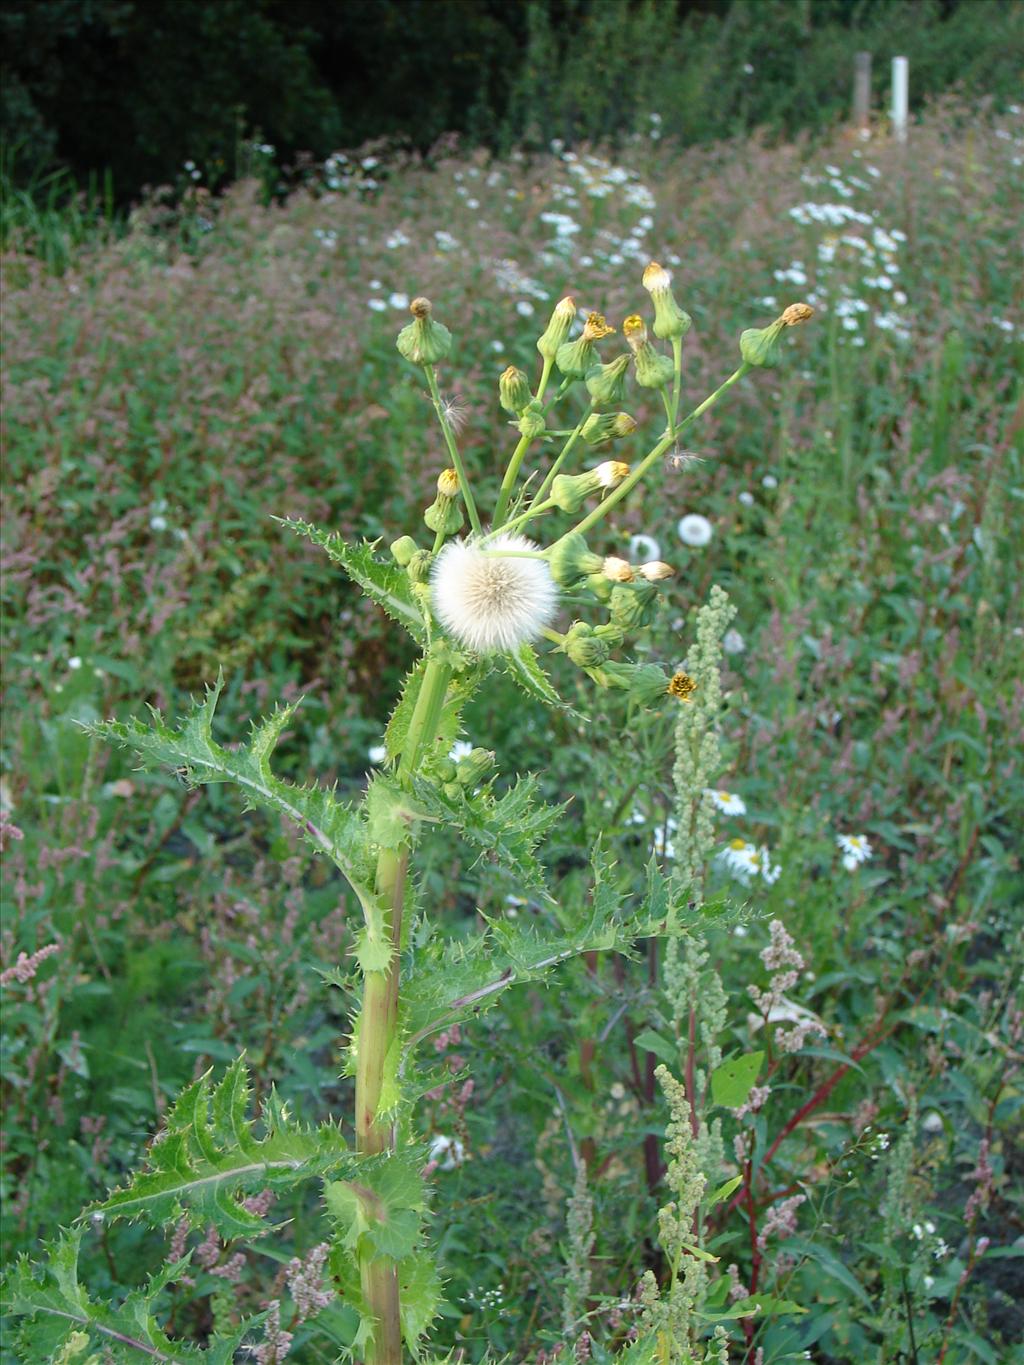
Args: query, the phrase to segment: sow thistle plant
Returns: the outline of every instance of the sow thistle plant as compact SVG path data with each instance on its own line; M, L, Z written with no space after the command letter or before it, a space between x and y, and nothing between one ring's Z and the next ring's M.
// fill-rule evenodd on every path
M679 799L690 846L708 852L712 753L699 735L715 724L718 673L695 652L694 675L629 658L629 640L649 622L672 567L658 558L636 563L601 551L601 524L660 463L686 430L752 368L774 362L782 332L811 315L806 305L793 305L767 328L742 333L740 365L715 391L682 417L682 347L691 319L674 301L669 273L652 263L642 276L655 316L630 315L620 325L627 349L603 358L617 329L596 312L579 321L572 298L559 301L536 345L542 362L535 382L512 366L498 380L498 399L517 431L492 507L484 504L488 483L470 474L437 379L453 338L425 298L414 299L396 348L424 377L449 456L419 534L401 534L388 546L352 543L298 519L282 523L319 546L418 646L420 653L386 727L383 762L354 806L318 785L284 782L271 768L272 753L296 708L282 705L237 748L224 747L212 735L221 679L176 727L154 713L150 723L109 721L96 729L154 765L168 765L192 783L234 782L247 802L281 815L340 870L362 915L350 964L324 964L323 976L358 999L344 1051L346 1073L354 1079L354 1115L311 1126L294 1117L273 1091L252 1117L246 1064L240 1057L217 1083L205 1074L179 1097L139 1171L59 1238L41 1264L20 1263L7 1286L28 1359L73 1359L96 1345L107 1359L232 1361L241 1348L266 1365L287 1355L297 1326L314 1313L335 1358L385 1365L421 1358L443 1289L426 1237L430 1149L417 1133L417 1099L435 1083L419 1054L425 1042L494 1004L513 985L541 979L570 957L602 949L628 953L639 938L679 935L699 917L700 857L667 878L651 867L645 894L630 898L617 890L601 841L594 844L589 879L553 887L537 850L563 810L540 803L531 776L500 784L492 752L480 747L453 758L463 707L494 670L504 670L535 702L563 707L537 648L564 655L602 693L619 692L634 708L679 708L681 744L693 781ZM184 1220L234 1243L269 1237L266 1191L281 1195L311 1180L320 1183L324 1227L303 1292L272 1299L261 1317L217 1327L205 1351L172 1341L157 1317L162 1290L187 1275L187 1254L118 1302L94 1300L76 1276L81 1238L117 1219L139 1220L185 1247ZM630 1362L725 1358L722 1331L699 1356L681 1345L714 1258L701 1245L699 1154L689 1150L688 1090L666 1072L660 1076L672 1108L669 1175L677 1197L660 1221L671 1276L663 1302L652 1276L644 1282L641 1332L619 1357ZM435 823L459 835L475 854L498 865L544 912L534 923L490 920L475 938L446 939L413 874L418 840ZM664 432L636 462L619 457L638 425L623 408L631 384L661 396ZM720 592L707 627L717 640L729 621ZM555 427L555 408L582 399L568 429ZM687 975L677 948L669 954L670 975Z

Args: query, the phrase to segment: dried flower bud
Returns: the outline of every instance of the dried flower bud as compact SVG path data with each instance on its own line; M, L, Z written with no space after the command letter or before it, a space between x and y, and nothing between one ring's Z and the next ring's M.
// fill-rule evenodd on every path
M583 536L576 532L570 532L554 544L548 552L548 562L552 577L557 584L564 587L572 587L590 574L599 573L602 562L601 557L590 551Z
M649 340L646 326L640 316L633 314L623 324L624 335L633 352L637 383L643 387L661 389L671 384L675 374L675 367L671 358L659 354Z
M779 359L778 340L785 327L797 325L809 319L813 314L813 309L805 303L797 303L787 307L779 318L767 327L760 329L747 329L741 334L740 345L742 359L750 366L773 366Z
M617 557L609 556L603 562L601 571L604 577L614 582L621 583L631 582L635 577L633 568L627 561Z
M697 685L693 678L683 671L678 671L672 677L668 684L667 690L668 694L684 702L691 702Z
M692 324L690 316L678 306L671 291L671 275L656 262L651 262L644 271L642 283L651 295L655 310L654 334L661 340L682 338L689 330Z
M810 305L800 302L788 306L784 311L780 320L787 326L797 325L808 320L813 316L814 310Z
M542 434L546 427L546 421L543 409L543 404L538 400L531 400L520 416L517 427L521 435L531 440Z
M526 374L515 366L509 366L501 375L499 381L499 397L501 405L506 411L515 416L519 417L533 399Z
M406 535L398 539L391 544L390 549L392 556L401 567L406 567L418 550L416 543L412 537Z
M437 490L440 495L449 498L456 498L460 491L458 476L455 468L446 468L439 476L437 482Z
M584 378L588 370L594 366L598 359L593 343L611 334L616 330L608 326L603 315L593 312L588 317L581 335L575 342L566 342L559 347L556 353L556 363L560 371L568 377L576 379Z
M629 474L629 465L618 461L606 461L595 468L578 475L559 475L553 480L550 493L551 498L562 511L572 513L578 512L586 499L594 493L603 492L616 486Z
M618 357L607 364L596 364L588 370L585 378L586 386L591 396L592 405L596 408L616 406L623 401L625 394L625 376L629 366L631 355L627 353Z
M545 331L536 343L538 351L547 360L554 360L560 346L567 340L569 331L577 310L572 297L565 297L556 305Z
M628 413L598 413L590 413L581 430L582 438L591 446L597 446L629 435L636 429L637 423Z
M649 582L657 582L673 576L675 572L674 568L665 562L656 560L639 566L638 573Z
M410 308L414 321L401 330L395 343L401 354L410 362L422 365L433 365L444 359L450 351L452 342L451 334L445 326L433 320L431 302L425 298L419 297L412 301Z

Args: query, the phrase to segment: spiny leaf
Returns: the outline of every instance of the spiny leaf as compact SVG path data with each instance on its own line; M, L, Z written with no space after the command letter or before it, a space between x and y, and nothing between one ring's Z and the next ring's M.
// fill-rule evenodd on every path
M397 1154L393 1153L382 1159L363 1160L356 1179L326 1182L324 1189L325 1200L329 1211L338 1223L343 1245L361 1258L366 1255L387 1256L398 1261L412 1254L420 1239L422 1214L426 1206L424 1181L420 1173L424 1158L422 1151L408 1148Z
M500 655L500 662L506 671L526 694L548 706L564 709L569 709L556 692L547 675L541 667L536 652L530 644L523 644L516 650Z
M111 720L87 728L137 752L150 765L175 767L193 784L227 781L240 785L248 802L268 808L292 821L317 850L329 855L351 884L365 911L376 903L373 887L373 872L364 823L358 813L318 786L299 786L279 779L270 771L270 754L295 708L288 706L254 727L250 744L229 751L212 739L212 721L224 679L220 677L175 729L165 724L161 715L153 710L149 727L134 718L125 723Z
M338 532L327 532L302 519L280 518L281 523L298 534L304 536L323 549L332 560L342 566L347 574L395 621L406 629L421 646L428 644L428 634L423 615L412 594L408 576L395 562L374 555L372 544L349 545Z
M536 803L537 780L531 776L521 778L503 797L497 798L487 789L471 794L449 797L432 782L414 781L414 791L421 804L433 818L458 829L467 842L505 867L520 885L546 899L550 899L543 868L534 856L534 850L545 833L561 818L564 808Z
M635 939L664 932L663 924L650 918L644 899L629 914L611 879L611 867L603 851L596 847L592 856L593 886L575 907L561 907L559 928L546 932L519 921L491 921L487 933L473 939L442 944L431 942L420 949L403 988L407 1048L411 1048L435 1029L488 1008L512 985L543 978L563 962L586 951L612 949L628 954Z
M260 1190L286 1188L354 1161L339 1131L328 1123L315 1130L295 1123L273 1091L260 1114L264 1135L257 1138L253 1123L247 1118L248 1080L243 1058L232 1064L219 1084L212 1089L208 1072L184 1091L168 1114L165 1128L148 1152L147 1168L88 1212L116 1217L141 1218L153 1226L162 1226L186 1209L196 1222L212 1221L227 1237L258 1234L267 1229L267 1222L243 1206L243 1195Z
M4 1286L4 1310L21 1321L17 1334L22 1360L50 1360L75 1333L88 1333L90 1344L102 1347L105 1360L135 1365L142 1359L181 1365L203 1362L207 1365L231 1365L244 1336L256 1323L252 1319L228 1338L215 1339L206 1350L169 1340L157 1318L158 1301L165 1288L187 1268L188 1258L165 1266L143 1286L132 1290L118 1307L92 1299L78 1278L79 1248L86 1229L82 1226L61 1234L57 1241L43 1246L41 1263L34 1265L23 1256L10 1271Z

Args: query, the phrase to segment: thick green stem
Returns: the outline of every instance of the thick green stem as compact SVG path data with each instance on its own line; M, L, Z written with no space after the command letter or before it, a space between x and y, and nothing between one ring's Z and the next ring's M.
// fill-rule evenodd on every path
M359 1153L372 1156L395 1148L394 1127L379 1115L388 1055L396 1041L400 979L400 954L403 912L409 850L404 846L379 850L375 888L380 903L388 913L392 955L387 970L366 972L358 1034L356 1082L356 1146ZM375 1323L373 1341L366 1354L366 1365L402 1365L402 1349L399 1288L396 1264L390 1257L363 1255L360 1264L362 1294ZM436 734L451 673L449 665L431 658L427 663L398 770L399 781L406 785Z
M426 375L432 400L458 480L473 532L479 534L481 530L481 525L464 465L456 443L452 427L444 408L437 382L434 367L428 364L423 367Z

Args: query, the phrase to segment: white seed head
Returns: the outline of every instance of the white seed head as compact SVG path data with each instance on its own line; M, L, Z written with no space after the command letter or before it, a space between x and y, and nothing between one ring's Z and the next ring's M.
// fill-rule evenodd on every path
M483 543L472 541L449 542L439 554L431 572L432 606L439 621L450 636L477 653L507 652L538 637L554 616L559 597L546 560L514 557L538 551L536 545L524 537L503 533Z
M597 477L601 488L606 489L614 488L628 475L630 467L627 463L619 461L605 461L596 467L593 472Z
M635 576L633 568L628 562L619 557L611 556L605 558L602 568L603 576L615 582L631 582Z

